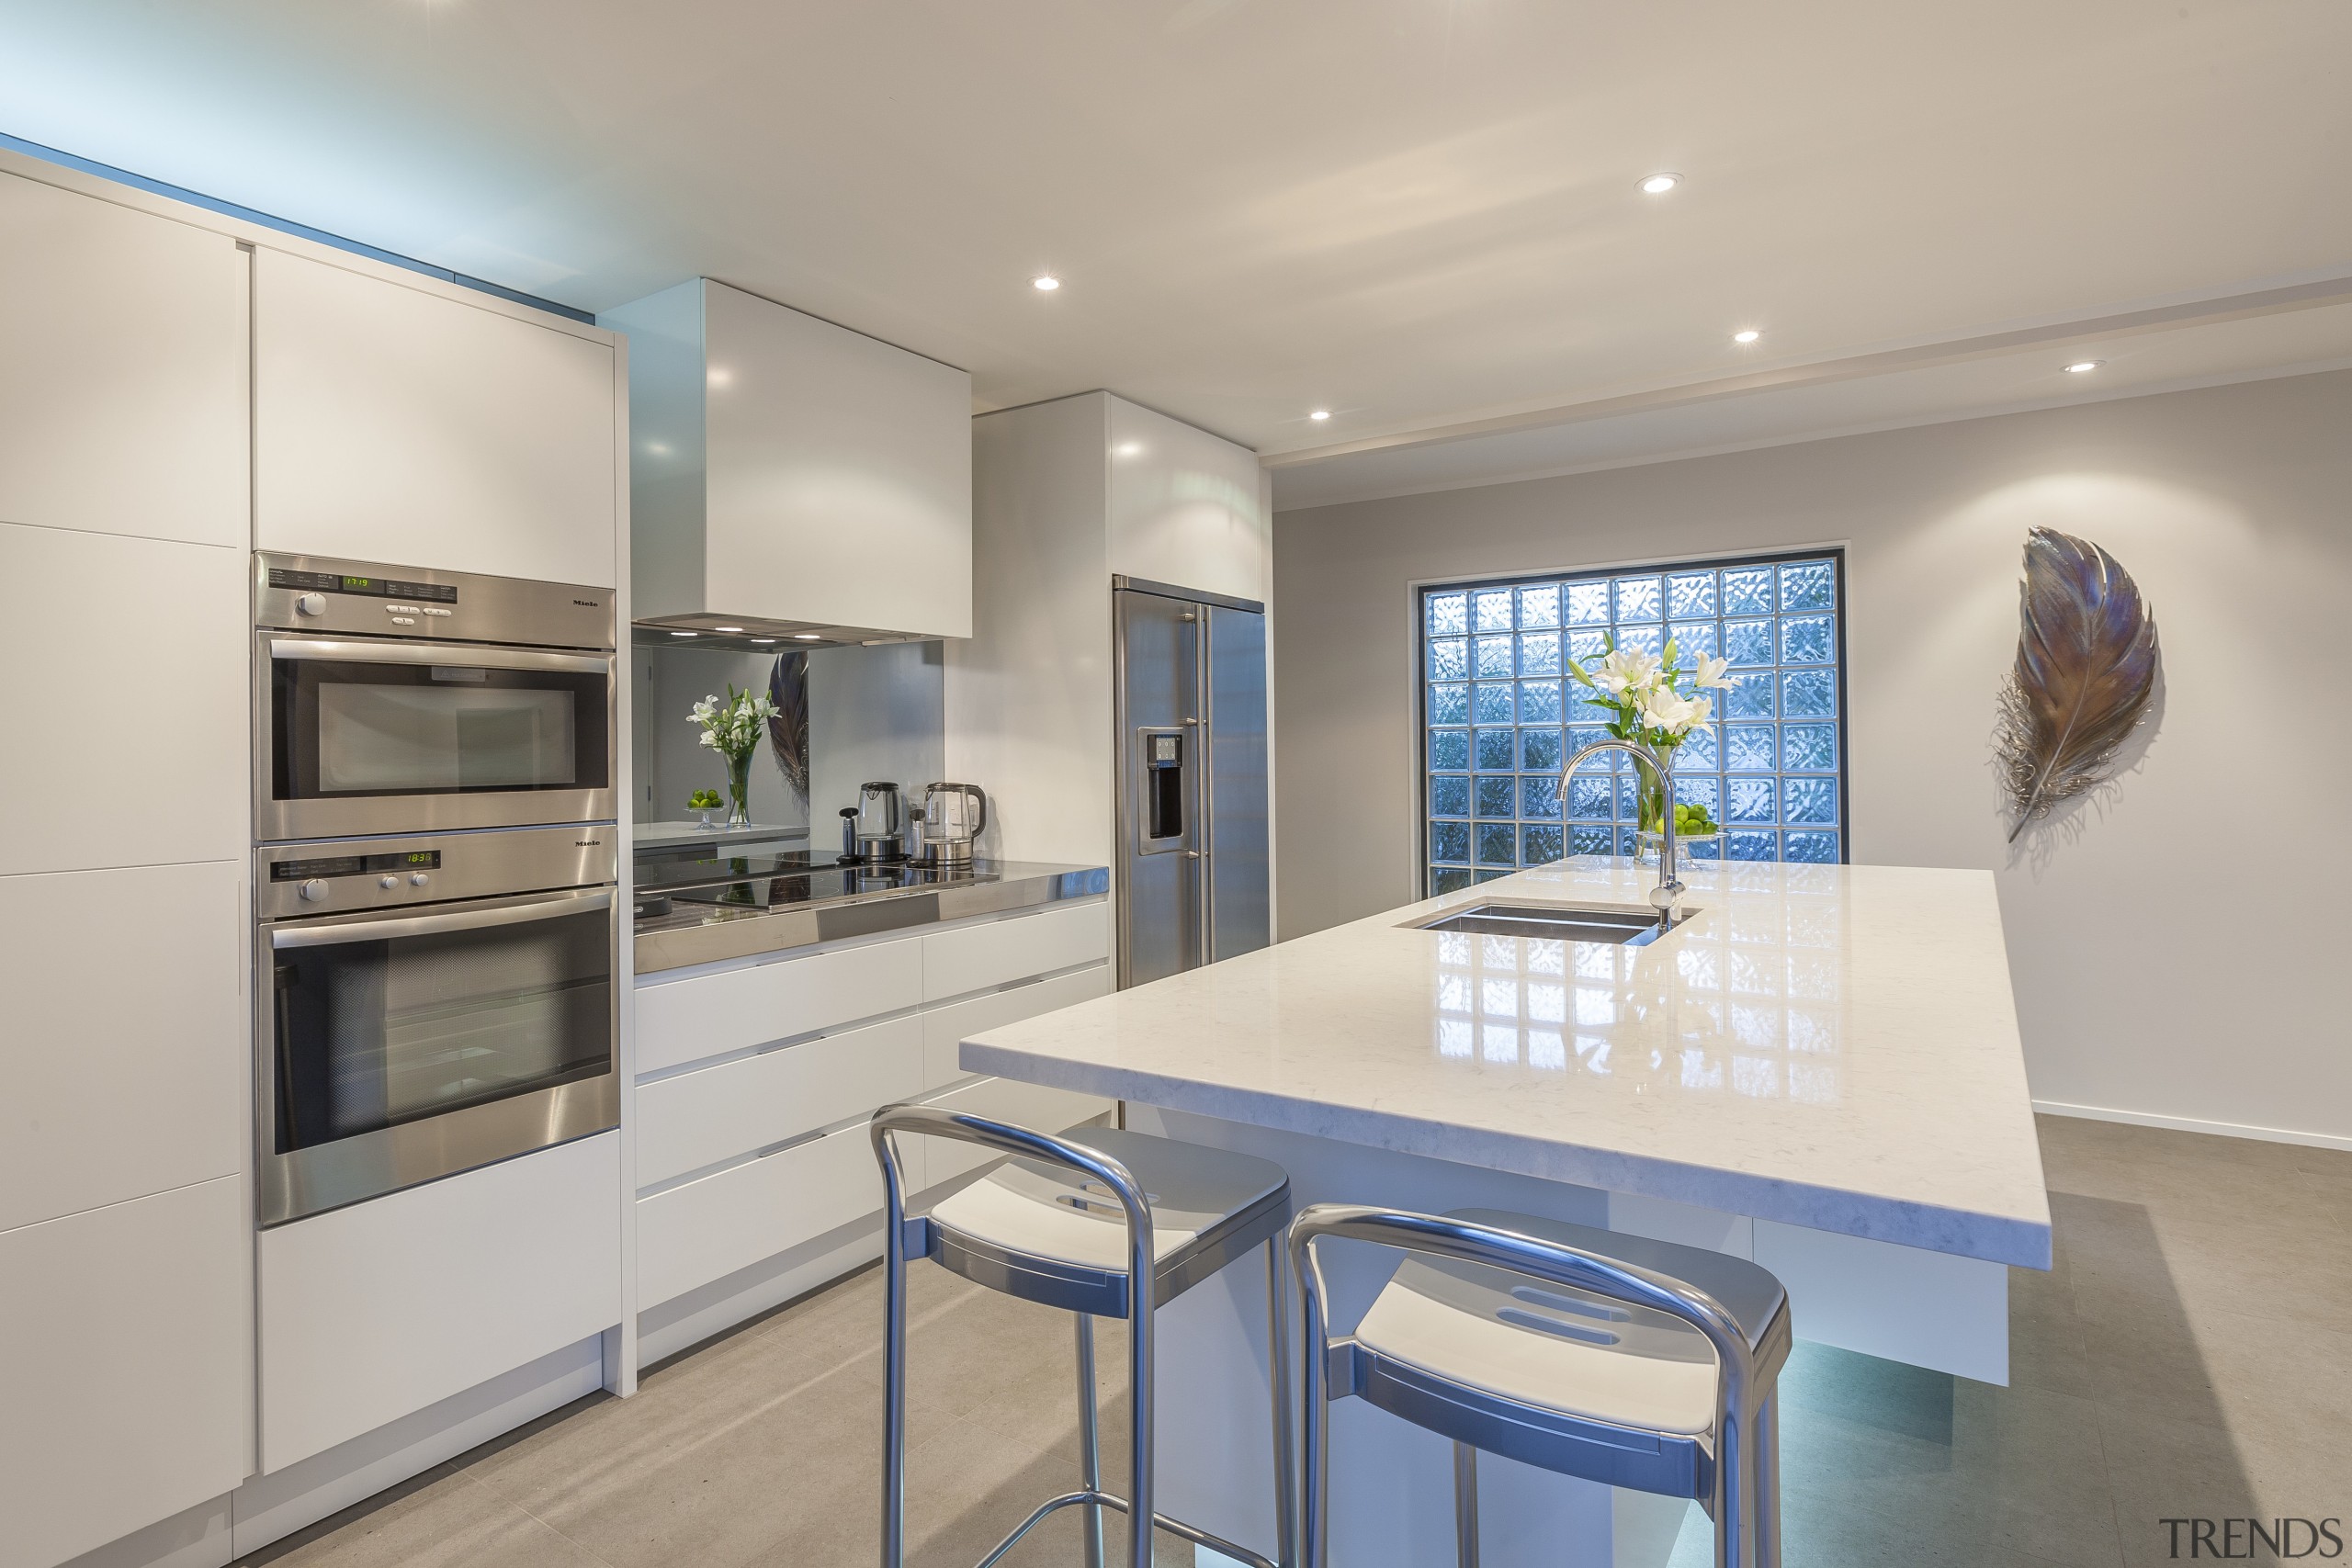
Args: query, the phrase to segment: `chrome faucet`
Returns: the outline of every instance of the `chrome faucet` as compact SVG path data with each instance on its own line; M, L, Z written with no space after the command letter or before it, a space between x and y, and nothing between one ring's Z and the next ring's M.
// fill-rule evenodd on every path
M1686 888L1679 877L1672 769L1650 748L1629 739L1606 739L1585 745L1568 761L1560 776L1558 790L1565 818L1570 777L1588 757L1605 750L1623 750L1650 770L1657 784L1661 801L1661 841L1658 885L1649 894L1649 901L1658 911L1661 930L1673 925L1673 912Z

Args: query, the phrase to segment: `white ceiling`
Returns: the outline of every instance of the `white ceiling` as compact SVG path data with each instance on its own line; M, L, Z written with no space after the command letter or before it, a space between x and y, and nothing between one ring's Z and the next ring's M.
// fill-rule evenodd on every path
M0 0L0 130L593 310L706 274L969 368L984 407L1106 386L1270 454L1284 504L1435 485L2319 363L2352 351L2337 307L2352 288L2310 289L2289 313L2236 321L2228 296L2352 274L2352 210L2341 185L2352 137L2352 8L2336 0L1972 0L1966 5L1487 0L896 0L882 4L639 0ZM2094 385L2052 384L2052 353L2103 340L2080 326L2154 305ZM1663 167L1689 176L1668 197L1641 197L1635 180ZM1040 296L1027 279L1050 268L1068 285Z

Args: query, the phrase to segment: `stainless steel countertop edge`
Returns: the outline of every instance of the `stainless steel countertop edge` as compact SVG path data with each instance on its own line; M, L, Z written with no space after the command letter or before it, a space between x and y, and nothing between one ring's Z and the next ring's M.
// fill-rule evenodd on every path
M634 936L635 973L640 977L670 970L784 952L863 936L883 936L956 920L1108 895L1108 868L1020 863L983 863L983 880L924 888L878 890L784 909L752 910L673 929L638 931Z

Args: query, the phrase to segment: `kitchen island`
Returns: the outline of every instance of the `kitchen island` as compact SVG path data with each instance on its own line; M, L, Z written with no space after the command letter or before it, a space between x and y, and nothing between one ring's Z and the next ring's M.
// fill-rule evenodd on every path
M1434 918L1485 903L1641 907L1656 872L1621 861L1580 858L1500 880L967 1039L964 1068L1127 1101L1127 1125L1273 1158L1290 1172L1296 1203L1345 1200L1426 1210L1499 1207L1736 1253L1770 1268L1790 1289L1796 1337L1987 1382L2007 1382L2007 1269L2050 1266L2050 1224L1992 877L1982 872L1739 863L1690 868L1683 923L1645 946L1419 929ZM1261 1277L1237 1266L1161 1314L1161 1507L1262 1549L1271 1545L1271 1481L1257 1412L1266 1382ZM1351 1401L1334 1413L1333 1559L1361 1565L1449 1560L1452 1508L1446 1444ZM1618 1563L1664 1560L1685 1509L1494 1462L1482 1468L1482 1516L1493 1561L1511 1561L1566 1534L1613 1548ZM1389 1258L1347 1247L1331 1250L1335 1327L1348 1327L1386 1275Z

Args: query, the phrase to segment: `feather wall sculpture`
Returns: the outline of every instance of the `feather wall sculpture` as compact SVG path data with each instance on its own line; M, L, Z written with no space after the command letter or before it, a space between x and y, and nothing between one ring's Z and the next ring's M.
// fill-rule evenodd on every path
M805 800L809 793L809 710L808 690L808 651L793 650L778 654L769 682L769 695L776 712L768 720L769 738L779 765L790 786Z
M2027 823L2108 778L2117 751L2143 717L2154 689L2159 654L2154 624L2133 580L2112 557L2092 543L2048 528L2035 527L2026 542L2019 645L2014 670L2001 695L1996 746L2016 820L2008 838L2013 843Z

